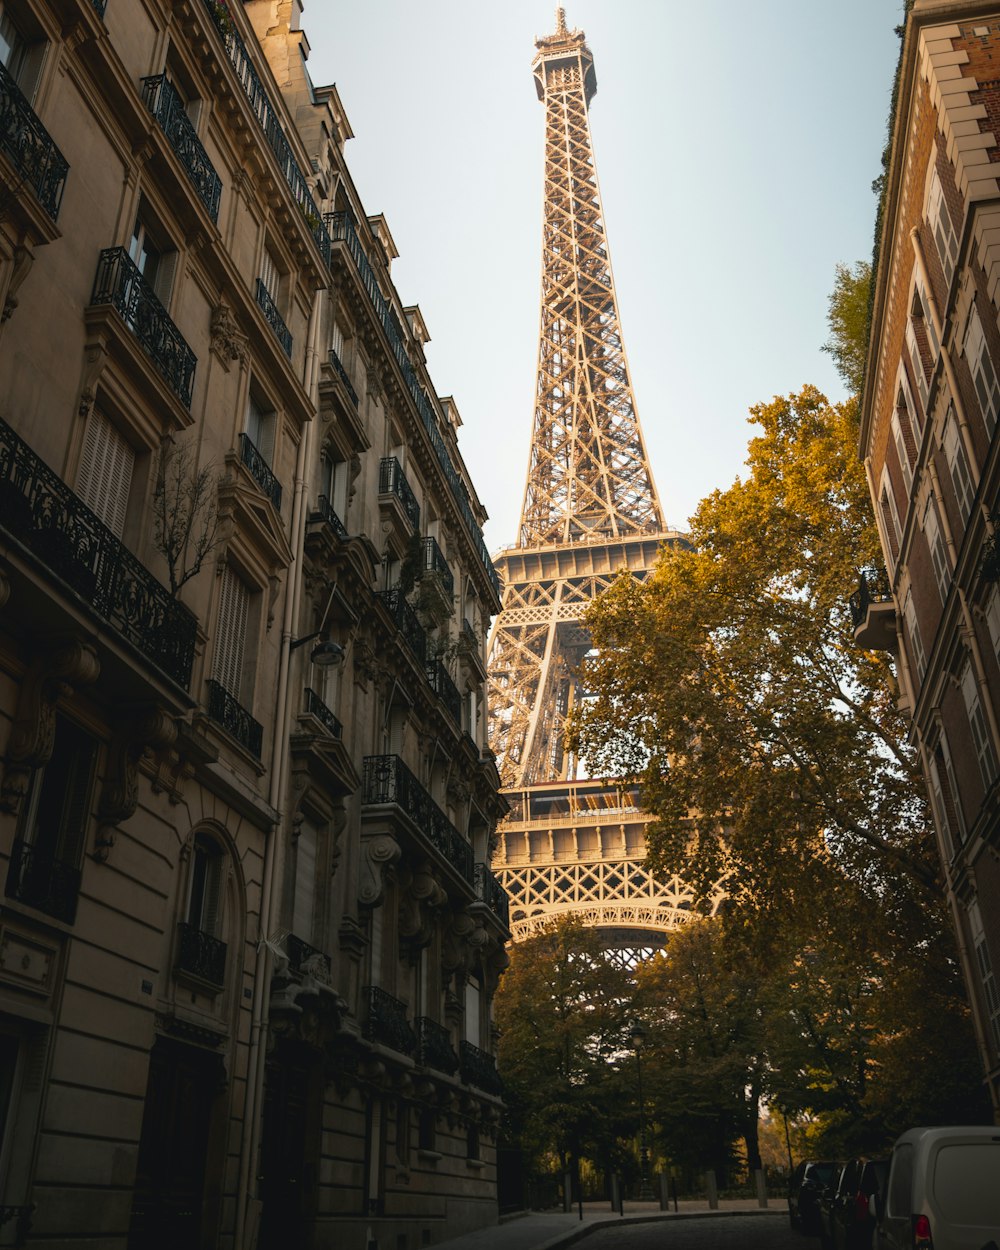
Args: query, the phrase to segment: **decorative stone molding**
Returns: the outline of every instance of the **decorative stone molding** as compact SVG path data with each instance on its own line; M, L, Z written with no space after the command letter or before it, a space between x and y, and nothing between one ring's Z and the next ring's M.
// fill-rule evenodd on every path
M212 312L210 327L210 347L228 371L231 362L239 362L241 368L247 366L249 359L248 336L240 331L238 323L229 305L223 300Z
M34 255L31 250L22 244L14 246L13 255L13 263L3 307L0 313L0 326L6 323L18 306L17 292L31 268L34 260Z
M100 671L100 665L95 647L91 643L78 639L69 639L57 645L47 654L36 659L27 670L21 682L16 711L9 737L4 762L3 780L0 786L0 809L17 815L27 791L32 771L50 761L54 744L56 708L59 700L69 697L77 687L89 685L96 681Z
M116 838L118 825L132 817L138 804L138 764L148 750L168 751L178 739L178 731L174 719L163 709L153 706L122 723L112 740L107 770L98 808L98 826L95 840L94 859L106 863Z
M78 403L78 416L85 418L90 416L96 399L97 385L107 359L107 344L103 341L90 341L85 347Z
M429 945L436 931L436 915L447 902L447 894L435 877L430 864L426 861L414 870L402 870L398 874L400 884L399 913L399 935L402 942L417 950Z
M382 834L365 841L360 866L359 903L366 907L375 907L383 902L386 880L388 875L401 856L401 849L397 841L389 834Z

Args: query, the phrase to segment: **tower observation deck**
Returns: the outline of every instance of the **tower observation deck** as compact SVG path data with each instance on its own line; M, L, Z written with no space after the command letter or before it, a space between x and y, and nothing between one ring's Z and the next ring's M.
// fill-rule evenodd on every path
M589 105L596 92L594 61L582 31L567 29L564 9L559 8L556 33L536 40L533 78L545 111L545 159L541 305L536 394L528 470L517 543L494 558L505 589L490 643L490 736L511 810L500 831L493 866L510 896L513 937L522 939L556 916L574 914L604 931L608 948L620 950L626 963L661 945L667 931L690 916L691 895L680 879L658 880L644 867L646 815L639 810L637 790L612 781L580 777L580 767L565 746L565 720L582 694L577 668L591 646L582 618L590 604L624 568L641 581L648 577L661 546L686 542L682 533L666 529L638 418L621 331L589 123Z

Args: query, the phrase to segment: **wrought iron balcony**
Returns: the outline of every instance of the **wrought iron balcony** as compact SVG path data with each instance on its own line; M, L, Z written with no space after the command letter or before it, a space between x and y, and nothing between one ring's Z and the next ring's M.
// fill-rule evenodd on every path
M99 17L103 20L106 8L106 0L93 0L93 5Z
M34 191L41 205L53 222L57 219L69 166L4 64L0 62L0 147L25 181Z
M344 366L335 350L331 348L329 351L329 358L331 365L341 380L355 408L359 407L359 398L355 389L352 384Z
M448 596L454 593L454 579L450 568L436 540L432 537L425 537L421 541L422 568L424 572L439 576Z
M459 1065L458 1057L452 1045L449 1031L436 1021L428 1017L418 1017L414 1022L417 1039L416 1057L419 1063L450 1075L455 1073Z
M400 369L454 500L485 573L496 594L500 595L500 583L473 512L467 488L455 468L439 427L437 415L428 396L421 386L406 350L402 329L389 303L382 294L356 231L355 221L350 212L343 211L326 215L330 238L344 244L356 267L362 284L388 340L391 351Z
M418 529L420 518L420 507L397 458L393 457L383 457L380 462L379 485L379 495L393 494L399 499L414 530Z
M849 605L854 632L855 641L859 646L869 650L895 650L897 643L895 624L895 606L885 570L879 570L870 577L863 571L859 576L858 590L849 597Z
M461 1041L460 1046L460 1077L465 1084L473 1085L488 1093L498 1095L502 1094L502 1084L496 1069L496 1064L493 1056L466 1041Z
M186 973L221 989L225 983L227 944L219 939L182 921L178 926L177 958L175 964L175 971Z
M19 838L13 841L7 875L5 892L7 897L17 900L67 924L74 924L81 874L75 866L56 857L52 852L34 846Z
M263 728L241 704L217 681L210 679L208 683L209 695L207 708L209 715L254 756L260 760L262 750Z
M310 688L305 688L306 700L306 711L320 720L324 726L335 739L342 739L342 724L321 698Z
M116 247L101 252L90 305L110 304L117 309L142 347L170 388L185 406L190 409L194 376L197 360L160 301L124 248Z
M426 635L413 609L409 604L400 590L396 588L388 591L377 592L379 598L385 606L400 633L421 664L426 663L427 649Z
M473 626L467 618L463 618L461 625L461 640L464 645L478 653L479 647L479 639Z
M331 961L329 955L312 946L293 934L289 934L285 940L285 946L291 970L300 974L320 973L319 980L329 980L331 973Z
M271 500L277 510L280 511L282 499L282 487L267 461L245 432L240 434L240 450L241 460L266 496Z
M457 725L461 726L462 698L458 690L444 666L439 660L433 659L425 662L425 672L428 682L433 690L443 702L448 712Z
M217 223L222 183L185 111L184 102L165 74L142 78L143 100L159 123L213 222Z
M417 1048L417 1037L406 1018L406 1009L404 1004L377 986L366 986L365 990L367 997L367 1012L363 1035L370 1041L378 1043L405 1055L413 1056Z
M400 808L444 859L448 861L470 885L474 883L473 849L398 755L393 755L366 756L363 765L363 805L391 804Z
M186 689L190 682L197 628L196 618L166 590L110 530L21 439L6 422L0 419L0 525L43 563L65 585L85 599L91 609L165 674Z
M477 897L481 902L485 903L504 925L509 928L509 898L506 891L494 875L488 865L478 862L475 866L475 880Z
M261 279L256 278L256 302L263 311L265 318L281 344L287 356L291 357L292 345L292 337L270 293Z
M326 496L320 495L317 500L316 508L309 520L322 520L332 529L337 538L344 542L348 541L350 536L346 528L332 507L329 500Z
M319 209L309 190L308 183L293 154L276 112L237 28L236 22L226 0L203 0L210 18L220 35L226 56L233 68L238 85L245 96L263 133L267 145L273 154L300 213L327 264L330 259L330 238Z

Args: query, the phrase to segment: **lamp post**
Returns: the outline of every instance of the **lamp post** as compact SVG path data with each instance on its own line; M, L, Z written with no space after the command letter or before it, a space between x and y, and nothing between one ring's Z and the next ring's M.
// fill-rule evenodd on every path
M646 1036L646 1031L637 1019L631 1026L630 1037L636 1056L640 1128L640 1190L639 1197L641 1201L648 1201L653 1199L649 1176L648 1153L646 1135L644 1098L642 1084L641 1053Z

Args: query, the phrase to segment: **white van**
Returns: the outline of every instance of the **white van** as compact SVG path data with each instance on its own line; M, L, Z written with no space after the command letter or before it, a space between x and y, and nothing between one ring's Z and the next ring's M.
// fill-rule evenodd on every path
M893 1147L884 1203L879 1203L878 1250L1000 1250L1000 1127L994 1126L914 1128L902 1134Z

